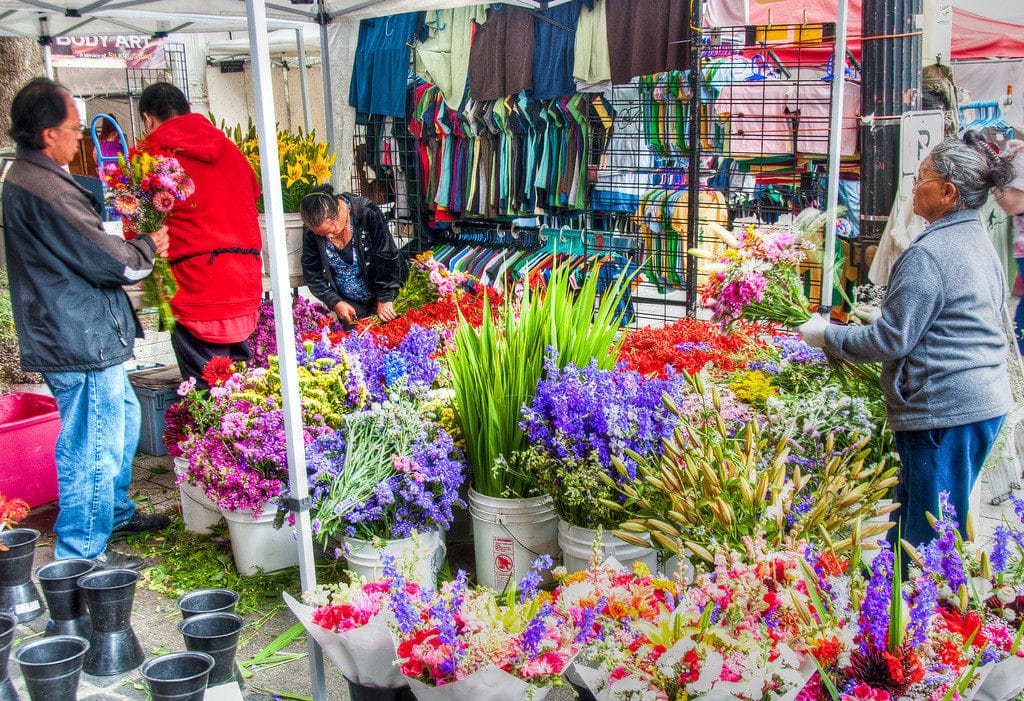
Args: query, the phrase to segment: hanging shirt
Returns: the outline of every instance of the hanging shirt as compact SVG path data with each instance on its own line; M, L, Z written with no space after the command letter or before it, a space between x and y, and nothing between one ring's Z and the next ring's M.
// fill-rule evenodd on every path
M405 117L406 93L410 61L410 43L421 22L421 14L414 12L361 20L350 85L349 102L358 112L399 117Z
M592 8L584 9L579 15L576 30L573 69L573 75L577 82L577 89L581 88L579 83L594 84L611 80L611 69L607 34L606 9L607 0L594 0Z
M534 19L525 9L503 4L500 9L491 9L486 24L477 27L470 52L469 71L471 96L477 100L492 100L504 97L532 87L534 37Z
M340 250L329 241L326 241L325 251L334 285L341 297L347 300L366 302L370 301L374 298L364 282L362 265L351 242Z
M689 64L690 15L688 3L677 0L619 0L607 4L606 13L607 40L611 65L611 79L614 84L627 84L632 77L652 74L672 69L687 69Z
M573 0L568 3L537 12L534 22L535 36L533 54L533 88L531 98L540 100L571 95L576 92L573 78L575 33L581 9L585 3L588 9L592 8L593 0ZM556 21L560 26L551 23Z
M486 22L487 4L436 11L427 15L428 38L414 46L415 73L427 82L437 86L450 106L457 109L462 103L468 78L470 51L475 24L482 25Z

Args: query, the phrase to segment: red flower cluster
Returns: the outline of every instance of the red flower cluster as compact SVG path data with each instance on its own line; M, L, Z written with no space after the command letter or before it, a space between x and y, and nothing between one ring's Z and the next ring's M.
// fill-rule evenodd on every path
M312 621L320 627L336 632L341 632L366 625L375 616L376 612L358 608L349 604L341 604L343 605L322 607L313 612Z
M0 529L13 526L19 521L26 516L29 510L29 505L25 500L18 498L8 498L0 494ZM0 548L2 548L2 543L0 543Z
M357 326L358 333L368 332L385 347L393 348L400 344L412 326L417 325L423 328L453 328L457 324L461 313L473 326L479 326L483 318L484 299L488 300L492 315L500 307L501 297L493 288L482 285L478 285L474 293L461 295L457 297L447 297L408 312L388 323L383 324L374 319L361 320Z
M707 321L690 318L682 318L661 328L645 327L630 332L626 337L621 348L619 358L632 369L644 375L666 376L666 366L693 374L710 364L716 372L725 373L740 369L767 347L761 336L772 334L773 326L766 324L738 323L730 335L723 334L719 325Z

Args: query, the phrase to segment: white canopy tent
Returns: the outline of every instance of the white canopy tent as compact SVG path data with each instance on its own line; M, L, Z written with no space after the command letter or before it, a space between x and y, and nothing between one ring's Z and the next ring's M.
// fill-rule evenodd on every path
M0 0L0 34L39 38L45 50L47 37L130 33L163 36L169 33L216 32L246 30L254 77L262 182L272 183L280 180L268 30L292 29L297 40L306 26L318 26L325 106L328 112L326 140L335 148L351 142L354 114L345 103L333 101L332 94L345 94L355 50L359 19L411 11L441 9L478 4L480 0L291 0L291 4L278 0ZM312 536L308 509L308 492L291 307L282 197L279 188L269 187L264 191L268 247L280 363L292 504L299 536L301 585L307 591L316 585ZM322 653L311 637L309 642L312 697L318 701L326 698ZM841 92L833 96L833 136L830 150L838 154L839 129L836 123L841 116L834 106L842 103ZM536 9L541 4L556 5L570 0L509 0L505 3ZM834 244L834 215L827 239L824 273L828 276ZM830 166L829 211L834 212L837 184L831 182L835 169ZM350 150L340 149L341 173L347 174L351 158ZM841 11L840 24L840 48L845 42L845 11ZM300 57L306 42L296 41ZM344 73L339 78L331 69L340 67Z

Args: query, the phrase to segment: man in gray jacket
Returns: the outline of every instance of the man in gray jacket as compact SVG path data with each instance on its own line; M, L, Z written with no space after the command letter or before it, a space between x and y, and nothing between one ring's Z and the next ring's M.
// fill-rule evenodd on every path
M805 341L837 357L861 363L882 362L881 384L902 467L894 500L902 505L893 518L900 527L889 530L890 542L898 536L915 545L931 541L935 534L924 513L940 514L940 496L945 492L963 530L971 491L1012 402L1007 371L1007 343L1003 328L1006 293L1006 274L980 222L977 209L985 201L989 188L1006 186L1013 174L999 158L955 140L938 145L921 164L914 186L913 210L930 224L894 264L878 321L863 327L829 325L818 315L799 327Z
M12 100L10 135L17 145L17 157L7 176L3 192L3 218L11 296L23 370L41 372L57 402L62 424L56 447L60 512L54 528L57 538L55 558L87 558L106 568L140 566L142 559L106 549L110 536L156 529L169 523L167 516L139 513L127 493L140 429L140 408L122 363L132 357L134 342L143 333L122 285L135 283L151 273L155 254L166 254L168 239L166 227L128 242L105 233L100 215L103 206L63 168L75 157L82 134L78 110L65 88L43 77L26 84Z

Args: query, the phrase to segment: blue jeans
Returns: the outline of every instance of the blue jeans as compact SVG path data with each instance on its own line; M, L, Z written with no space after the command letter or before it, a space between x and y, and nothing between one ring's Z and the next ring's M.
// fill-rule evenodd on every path
M1017 341L1019 352L1024 356L1024 298L1018 304L1016 310L1014 324L1014 330ZM1015 258L1017 266L1023 281L1024 279L1024 258Z
M54 529L57 539L55 558L94 558L104 552L113 528L131 518L136 506L128 496L132 465L140 434L141 418L140 406L123 365L118 365L99 371L44 373L44 378L56 400L62 424L56 446L56 456L60 510Z
M949 493L949 503L956 511L961 534L965 534L965 527L970 495L985 460L1006 417L995 418L966 425L915 431L898 431L894 433L896 446L902 462L900 480L893 499L902 505L890 518L898 525L889 530L887 536L890 542L895 544L897 535L915 546L931 541L936 534L924 515L927 511L939 517L939 494L944 491Z

